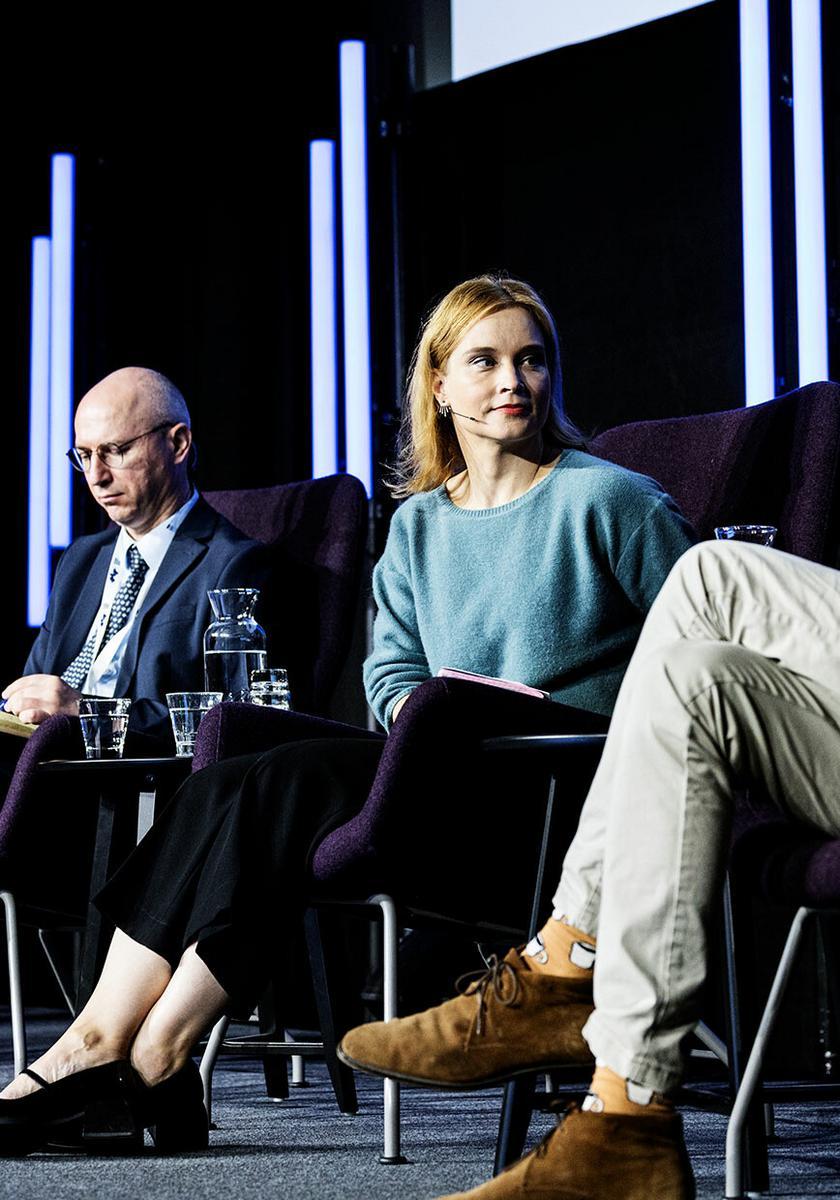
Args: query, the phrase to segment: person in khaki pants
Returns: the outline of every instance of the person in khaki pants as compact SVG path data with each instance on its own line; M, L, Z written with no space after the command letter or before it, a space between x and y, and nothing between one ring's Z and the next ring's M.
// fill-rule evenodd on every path
M595 1059L593 1083L581 1109L572 1108L545 1142L498 1177L465 1195L488 1200L530 1196L602 1200L688 1200L695 1191L679 1118L668 1097L682 1078L681 1048L698 1019L698 998L706 973L709 924L722 883L734 797L745 787L757 785L789 816L831 835L840 834L840 572L761 546L706 541L686 552L672 570L650 612L619 694L605 750L565 861L550 920L530 944L509 954L463 995L417 1016L359 1027L345 1035L339 1052L344 1061L358 1069L421 1083L461 1087L480 1086L528 1071Z

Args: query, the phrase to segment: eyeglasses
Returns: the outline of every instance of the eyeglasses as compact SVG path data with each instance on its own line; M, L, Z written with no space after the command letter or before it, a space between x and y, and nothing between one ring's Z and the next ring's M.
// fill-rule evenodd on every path
M118 468L124 465L126 453L134 444L140 440L164 429L170 428L174 423L170 421L166 421L148 430L121 444L104 444L97 447L92 451L87 449L73 447L65 452L71 464L76 470L86 473L90 470L93 454L97 456L104 465L111 468Z

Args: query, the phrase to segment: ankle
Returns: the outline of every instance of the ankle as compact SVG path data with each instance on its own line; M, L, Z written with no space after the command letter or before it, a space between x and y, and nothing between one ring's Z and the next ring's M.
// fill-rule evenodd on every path
M627 1080L605 1065L599 1063L596 1067L588 1094L583 1105L583 1110L588 1112L638 1116L651 1115L660 1115L673 1112L673 1104L666 1096Z
M131 1049L131 1063L146 1086L153 1087L169 1078L180 1070L189 1056L189 1047L183 1047L177 1044L159 1042L154 1042L138 1037Z
M95 1024L74 1022L57 1041L52 1049L79 1056L87 1056L103 1060L126 1057L128 1046L127 1039L114 1038L110 1033Z
M562 917L552 916L522 952L522 956L529 967L538 972L578 979L591 978L595 960L596 940L588 934L571 925Z
M148 1087L153 1087L163 1082L175 1074L182 1064L169 1055L158 1054L153 1056L136 1057L132 1055L131 1064L143 1082Z
M93 1025L73 1023L47 1052L31 1065L50 1082L66 1075L125 1057L127 1053L127 1046L124 1042L115 1040L99 1027Z

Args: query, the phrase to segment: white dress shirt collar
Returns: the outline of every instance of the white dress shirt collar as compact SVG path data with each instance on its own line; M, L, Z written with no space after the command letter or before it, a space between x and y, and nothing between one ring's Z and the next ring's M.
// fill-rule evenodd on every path
M137 538L132 538L125 528L121 526L109 574L109 579L116 565L121 570L130 546L135 545L149 569L146 579L154 576L161 564L177 531L200 497L195 488L189 499L174 513L145 534Z
M179 528L199 499L199 493L194 489L190 499L173 514L140 538L134 539L122 527L115 544L108 570L99 609L89 636L97 629L104 630L107 624L108 616L125 573L129 546L135 544L148 569L126 624L105 643L100 646L81 689L85 695L113 696L130 633L160 567Z

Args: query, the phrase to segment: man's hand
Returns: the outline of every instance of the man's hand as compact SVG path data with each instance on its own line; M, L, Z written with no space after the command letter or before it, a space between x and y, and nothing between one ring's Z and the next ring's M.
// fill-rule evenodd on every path
M8 685L2 692L6 710L18 716L20 720L33 724L40 724L50 716L60 713L77 717L79 710L78 704L81 693L70 687L58 676L42 674L34 674L19 678Z

